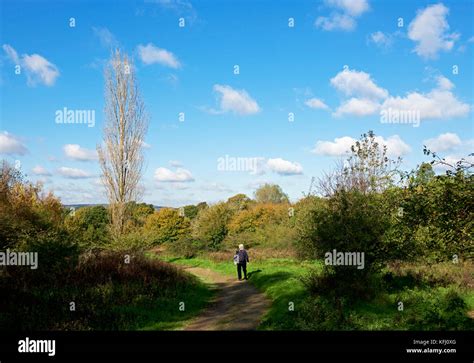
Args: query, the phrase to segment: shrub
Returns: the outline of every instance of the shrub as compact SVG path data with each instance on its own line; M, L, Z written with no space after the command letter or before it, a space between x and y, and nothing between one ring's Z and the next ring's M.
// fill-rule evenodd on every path
M197 217L193 220L192 227L192 234L193 238L201 242L207 248L213 250L218 250L220 247L222 242L227 235L228 231L227 225L232 215L232 212L225 203L219 203L200 211Z
M178 210L169 208L163 208L147 217L143 230L145 235L152 245L160 244L166 242L173 242L184 236L190 232L190 222L188 218L179 215Z
M106 244L110 242L111 238L109 231L109 225L110 221L109 214L106 208L102 206L92 206L90 207L82 207L75 211L74 214L70 214L65 218L65 223L69 231L74 235L78 236L78 242L83 249L99 248L103 248Z

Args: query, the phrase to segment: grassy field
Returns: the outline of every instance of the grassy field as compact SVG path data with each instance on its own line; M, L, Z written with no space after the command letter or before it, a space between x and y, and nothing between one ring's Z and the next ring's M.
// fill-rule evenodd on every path
M248 265L249 282L265 293L272 301L272 307L260 325L260 329L267 330L275 330L296 329L294 322L295 312L298 308L298 304L307 294L305 287L301 279L311 270L317 271L321 268L321 264L317 262L313 263L301 263L291 259L269 259L267 260L252 262ZM217 262L204 258L194 258L190 259L169 257L164 260L173 263L196 267L209 268L224 274L236 276L236 269L232 262ZM289 311L289 303L294 303L295 307L295 311Z
M122 254L109 252L104 254L86 258L78 265L69 270L62 269L49 279L25 269L16 268L0 271L0 287L10 299L0 301L0 330L16 329L21 330L169 330L178 329L207 306L214 293L207 284L169 264L147 257L136 256L129 265L123 263ZM184 309L180 309L180 302L184 302ZM75 303L72 311L70 303Z
M200 281L196 281L194 284L177 290L167 296L163 296L153 301L150 300L141 302L137 301L135 304L123 307L118 307L119 314L131 318L122 330L176 330L182 328L188 320L200 313L206 306L213 295L214 291ZM179 303L184 302L184 311L179 311Z
M384 277L391 276L390 282L385 284L385 288L372 299L359 301L345 312L347 319L342 325L331 325L331 301L323 297L310 295L303 281L309 273L318 274L322 269L322 261L303 262L293 259L272 258L251 262L248 266L249 282L265 293L273 302L272 307L261 323L259 330L291 330L296 329L329 330L417 330L474 329L473 320L466 315L474 310L474 290L453 280L460 271L466 272L466 266L457 268L450 266L441 268L446 278L442 281L415 279L416 274L407 273L408 269L396 274L391 270L386 270ZM176 264L213 269L223 274L236 276L235 266L230 262L215 261L204 255L196 258L160 257L165 261ZM289 311L290 303L294 303L294 311ZM399 302L403 302L403 310L399 310ZM473 268L470 264L467 273ZM461 298L463 302L458 301L457 296ZM416 271L416 267L411 268Z

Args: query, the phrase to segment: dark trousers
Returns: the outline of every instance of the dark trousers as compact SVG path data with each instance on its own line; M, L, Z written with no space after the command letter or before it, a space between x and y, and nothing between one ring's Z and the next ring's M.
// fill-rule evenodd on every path
M242 277L242 269L244 273L244 278L247 279L247 274L246 263L239 263L238 262L237 267L238 277L240 281Z

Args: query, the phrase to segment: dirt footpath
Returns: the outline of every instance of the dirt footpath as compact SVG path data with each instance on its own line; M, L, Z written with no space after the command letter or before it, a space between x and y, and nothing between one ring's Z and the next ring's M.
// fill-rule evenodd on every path
M196 267L185 267L184 270L197 276L205 282L210 284L217 290L216 295L208 307L197 317L190 321L184 328L184 330L252 330L256 329L262 318L268 310L271 304L269 299L246 281L239 281L234 277L229 277L208 269Z

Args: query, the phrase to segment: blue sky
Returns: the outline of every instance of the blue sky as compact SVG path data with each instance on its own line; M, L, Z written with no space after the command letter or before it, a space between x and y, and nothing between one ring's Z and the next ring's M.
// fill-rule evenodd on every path
M265 182L278 183L294 202L307 191L312 177L319 177L345 155L352 142L364 132L373 130L387 146L392 156L402 156L404 169L411 169L425 159L421 149L425 143L452 162L473 152L474 6L472 1L391 1L387 0L261 1L162 0L148 1L5 1L1 5L0 91L1 95L0 132L0 157L15 163L34 181L41 181L66 203L96 203L105 201L95 149L102 139L104 96L103 69L114 47L119 47L133 57L137 76L150 119L145 148L146 170L143 177L144 201L159 205L178 206L202 201L215 202L241 192L251 195L257 186ZM64 109L95 111L95 125L55 123L56 111ZM229 163L222 168L219 159L246 161L235 171ZM397 122L396 114L409 118L407 123ZM394 111L384 123L382 118L389 110Z

